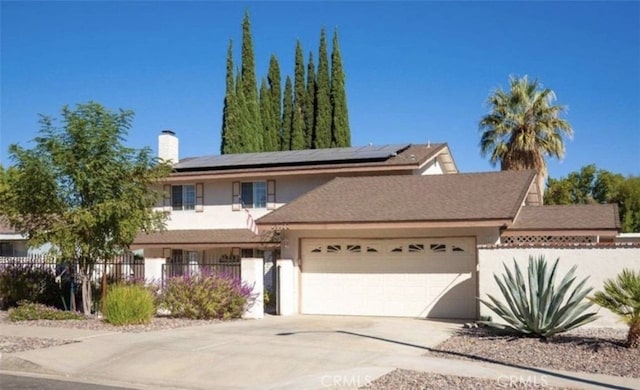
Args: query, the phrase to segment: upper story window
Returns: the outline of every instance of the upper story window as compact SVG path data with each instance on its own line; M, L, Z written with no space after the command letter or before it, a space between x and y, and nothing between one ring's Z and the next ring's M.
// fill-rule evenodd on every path
M195 210L195 185L173 185L172 188L172 197L171 201L173 211L180 210Z
M242 182L241 185L241 202L245 208L266 208L266 182Z
M267 180L265 181L241 182L237 181L232 183L232 210L239 211L243 209L260 208L265 208L268 210L276 209L275 180Z

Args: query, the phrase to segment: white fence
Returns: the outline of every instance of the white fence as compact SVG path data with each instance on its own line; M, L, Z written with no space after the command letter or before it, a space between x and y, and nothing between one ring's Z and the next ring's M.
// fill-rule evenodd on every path
M594 292L602 289L605 280L614 278L626 267L640 272L640 245L587 245L556 247L535 246L529 247L518 247L500 246L482 247L478 248L479 276L479 296L484 299L488 293L498 298L502 296L492 275L496 274L501 276L504 272L503 262L509 269L513 269L514 257L520 267L525 273L530 255L536 257L544 255L548 262L553 262L558 258L560 259L556 279L557 284L573 265L577 265L575 285L584 278L589 277L587 285L594 288ZM587 326L606 327L627 327L615 315L605 309L594 306L599 312L600 318ZM495 322L497 316L483 305L480 305L480 315L490 315Z

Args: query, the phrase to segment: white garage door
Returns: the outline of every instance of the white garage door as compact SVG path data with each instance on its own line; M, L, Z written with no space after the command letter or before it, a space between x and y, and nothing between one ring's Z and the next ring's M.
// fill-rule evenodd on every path
M422 239L303 239L302 244L301 313L312 314L365 315L440 318L476 318L475 240L471 238L426 238Z

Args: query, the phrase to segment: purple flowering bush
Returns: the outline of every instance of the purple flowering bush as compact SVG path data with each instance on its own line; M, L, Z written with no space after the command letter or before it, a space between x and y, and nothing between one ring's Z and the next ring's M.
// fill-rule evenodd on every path
M54 271L31 264L10 264L0 268L0 309L5 310L9 308L18 306L18 302L25 300L36 303L59 307L61 303L62 292L60 286L56 283Z
M161 294L161 307L169 311L173 317L196 319L216 319L227 320L241 317L247 307L253 303L252 288L238 278L226 274L205 272L200 274L177 276L167 280Z

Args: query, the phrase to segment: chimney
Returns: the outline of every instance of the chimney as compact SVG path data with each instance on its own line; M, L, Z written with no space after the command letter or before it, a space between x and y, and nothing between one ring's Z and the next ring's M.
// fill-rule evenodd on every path
M177 137L172 130L162 130L162 131L158 138L158 157L163 160L174 164L179 162L179 142Z

